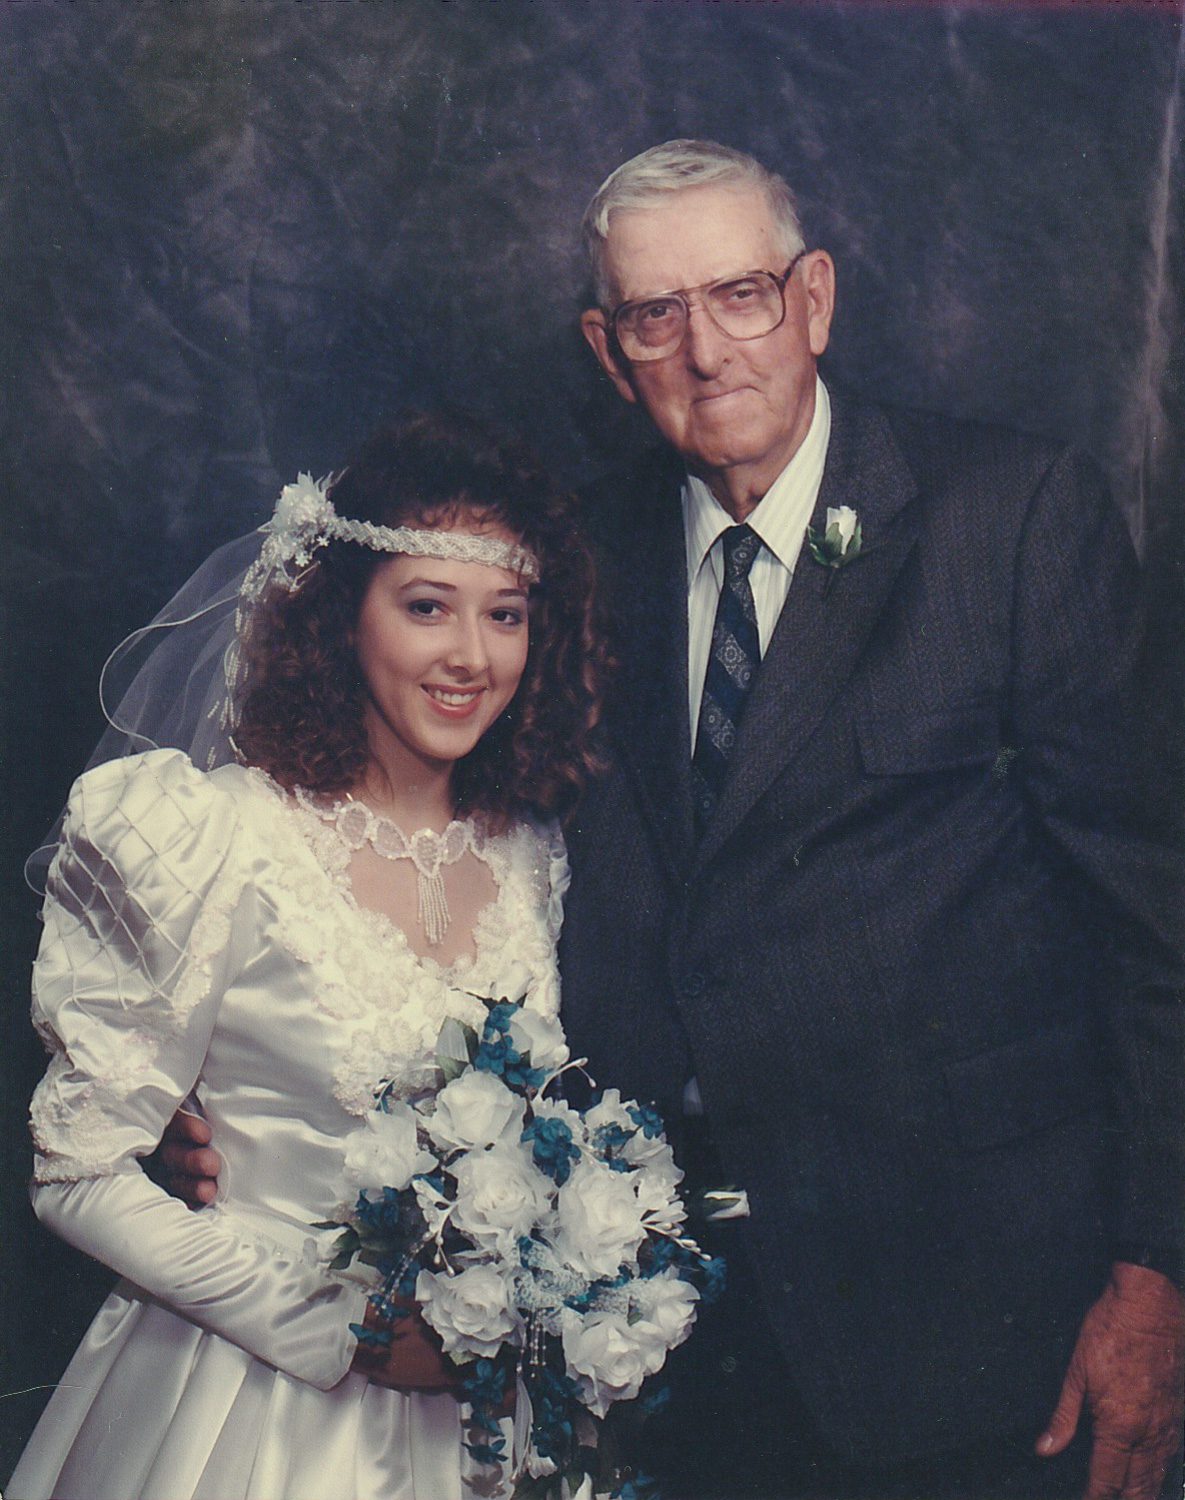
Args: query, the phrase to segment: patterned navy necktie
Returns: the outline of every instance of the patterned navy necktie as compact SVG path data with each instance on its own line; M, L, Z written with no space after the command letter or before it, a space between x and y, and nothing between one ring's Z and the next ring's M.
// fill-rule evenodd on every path
M724 577L715 618L699 716L693 764L693 785L697 826L702 831L716 806L734 745L746 698L761 656L756 611L748 574L762 542L750 526L741 524L723 532Z

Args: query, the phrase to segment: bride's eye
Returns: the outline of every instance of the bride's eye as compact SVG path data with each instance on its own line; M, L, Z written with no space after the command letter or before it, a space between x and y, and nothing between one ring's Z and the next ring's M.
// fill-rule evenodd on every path
M409 613L421 618L430 618L442 611L443 606L436 600L428 598L411 601L408 606Z

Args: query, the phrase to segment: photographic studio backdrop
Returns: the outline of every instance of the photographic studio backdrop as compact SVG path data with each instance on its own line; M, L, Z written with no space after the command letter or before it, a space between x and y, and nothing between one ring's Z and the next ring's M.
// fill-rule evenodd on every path
M756 153L796 187L810 244L829 247L838 262L839 309L825 374L882 399L1008 423L1078 443L1102 461L1153 564L1163 630L1175 631L1185 499L1181 8L1173 4L781 4L755 0L202 0L57 4L10 0L0 15L3 181L0 263L3 393L3 765L7 818L2 855L4 1097L3 1318L9 1362L0 1379L0 1474L6 1473L106 1281L39 1231L25 1205L25 1101L43 1061L27 1022L27 970L36 939L36 899L20 885L20 861L51 821L101 727L94 683L107 651L160 605L214 545L263 521L283 481L338 466L377 419L405 404L457 403L529 437L559 474L573 483L607 467L647 434L598 376L575 327L585 294L575 231L585 200L614 165L671 135L709 136Z

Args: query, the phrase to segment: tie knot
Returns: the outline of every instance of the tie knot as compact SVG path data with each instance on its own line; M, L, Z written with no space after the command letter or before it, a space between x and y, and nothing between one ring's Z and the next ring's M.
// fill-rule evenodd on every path
M746 523L729 528L723 534L724 565L726 576L734 585L746 579L761 545L761 539Z

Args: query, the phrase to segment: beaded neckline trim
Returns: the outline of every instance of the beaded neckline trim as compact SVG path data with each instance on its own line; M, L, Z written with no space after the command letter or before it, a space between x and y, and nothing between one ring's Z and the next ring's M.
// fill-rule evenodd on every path
M456 862L468 851L478 849L479 837L471 820L452 820L440 834L425 827L408 836L391 819L379 815L363 802L349 797L326 807L305 790L297 787L294 794L299 805L334 827L345 846L355 852L367 844L383 857L392 861L408 859L416 870L419 919L429 946L440 946L447 932L450 918L443 882L443 869Z

